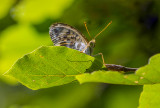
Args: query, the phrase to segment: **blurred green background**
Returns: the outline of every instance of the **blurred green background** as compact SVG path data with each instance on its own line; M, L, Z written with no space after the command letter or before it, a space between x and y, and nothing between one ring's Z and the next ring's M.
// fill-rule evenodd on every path
M4 77L2 74L6 72L14 63L17 59L39 47L43 45L53 45L48 33L50 24L57 22L62 22L73 26L80 31L90 40L84 26L83 22L86 21L90 32L93 38L98 33L111 21L113 22L96 40L96 46L94 50L94 54L101 52L104 54L105 62L110 63L118 64L131 67L140 67L148 63L149 57L159 52L160 48L159 39L160 41L159 19L160 1L156 0L0 0L0 108L137 108L140 94L142 90L142 86L114 85L110 84L88 83L80 85L76 81L66 85L33 91L18 83L13 79Z

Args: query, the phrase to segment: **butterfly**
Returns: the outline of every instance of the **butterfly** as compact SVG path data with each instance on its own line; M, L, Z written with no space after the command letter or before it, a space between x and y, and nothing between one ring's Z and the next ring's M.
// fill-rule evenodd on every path
M87 54L90 55L92 54L93 50L93 49L95 46L95 38L107 28L112 22L112 21L99 33L90 41L87 40L83 34L73 27L69 25L62 23L55 23L50 26L49 31L49 32L51 39L55 46L65 46L69 48L75 49L82 52ZM86 22L85 25L87 31L90 37L90 34L86 25Z
M95 38L101 34L112 22L111 20L110 24L109 22L103 30L102 28L102 31L97 34L92 40L88 41L83 34L73 27L69 25L62 23L55 23L50 26L49 31L49 32L51 39L55 46L66 46L66 47L74 49L80 51L89 55L91 55L93 51L93 49L95 46ZM111 64L106 64L104 61L103 54L101 53L97 54L102 56L103 63L106 67L108 70L117 71L122 71L126 72L135 71L138 69L136 68L131 68L119 65ZM87 27L86 23L84 23L87 31L90 37L91 37Z

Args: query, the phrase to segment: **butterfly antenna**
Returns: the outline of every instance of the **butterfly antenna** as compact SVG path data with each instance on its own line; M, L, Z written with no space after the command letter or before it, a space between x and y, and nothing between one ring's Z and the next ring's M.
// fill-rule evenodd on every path
M102 33L112 22L111 20L105 27L105 28L100 31L94 38L94 39Z
M92 38L88 30L86 22L84 22L85 27L87 32L91 39L92 39Z

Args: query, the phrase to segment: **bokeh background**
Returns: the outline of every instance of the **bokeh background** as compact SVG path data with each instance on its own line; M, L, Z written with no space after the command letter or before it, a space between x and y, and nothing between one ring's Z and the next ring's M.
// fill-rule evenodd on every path
M101 52L103 52L106 63L112 63L132 67L141 67L148 63L148 59L153 55L160 52L160 40L159 19L160 1L156 0L0 0L0 108L137 108L138 106L140 94L142 90L142 86L114 85L110 84L88 83L80 85L76 81L66 85L33 91L20 84L13 79L4 77L3 75L14 63L17 59L43 45L53 45L48 33L50 24L57 22L62 22L73 26L80 31L90 40L90 38L85 29L83 22L86 21L90 32L93 38L98 33L111 21L113 22L96 40L96 46L94 50L94 54Z

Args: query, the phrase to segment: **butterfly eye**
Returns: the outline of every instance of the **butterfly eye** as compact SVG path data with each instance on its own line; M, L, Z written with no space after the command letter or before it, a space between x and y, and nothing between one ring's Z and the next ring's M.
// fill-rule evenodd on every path
M89 45L92 49L93 48L95 47L95 42L93 42L91 41Z

